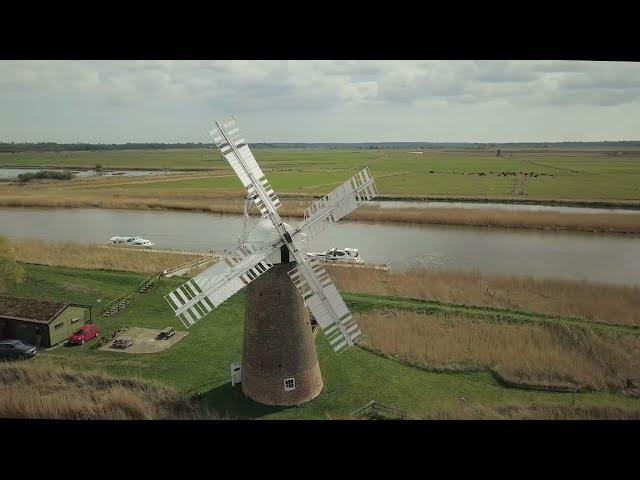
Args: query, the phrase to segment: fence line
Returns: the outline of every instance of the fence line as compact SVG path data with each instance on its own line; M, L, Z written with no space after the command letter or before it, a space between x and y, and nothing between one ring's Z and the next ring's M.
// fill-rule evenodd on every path
M401 409L384 405L373 400L362 407L352 412L351 417L363 417L374 418L377 416L385 418L398 419L406 419L406 413L404 409Z
M220 257L217 255L213 255L194 260L194 261L189 262L167 269L163 271L162 275L168 278L186 273L193 269L212 262L218 260Z
M129 303L136 294L153 282L159 278L160 274L152 274L144 279L144 280L133 289L121 295L115 299L103 305L101 313L104 317L105 312L110 310L113 306L118 305L123 302ZM123 308L127 307L125 305Z

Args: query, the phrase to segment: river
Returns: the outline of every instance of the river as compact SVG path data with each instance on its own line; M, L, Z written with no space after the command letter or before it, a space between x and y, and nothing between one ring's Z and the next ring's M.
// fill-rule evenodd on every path
M593 207L579 207L552 205L526 204L489 202L435 201L391 201L372 201L371 204L378 205L382 208L458 208L478 210L487 209L493 209L511 211L575 213L598 214L640 214L640 210L636 208L615 208Z
M0 167L0 179L9 179L13 180L17 178L19 174L30 173L35 173L40 171L71 172L74 176L83 178L96 177L127 176L125 177L138 176L162 175L172 173L186 173L181 171L153 170L102 170L104 171L88 170L58 169L52 168L20 168Z
M359 248L365 262L388 263L394 271L415 267L439 268L502 274L529 275L540 278L549 277L565 278L617 284L640 284L640 238L624 235L553 231L463 227L458 226L422 225L341 221L309 241L309 251L348 247ZM86 244L104 244L113 235L140 235L156 243L156 248L171 248L204 250L235 249L236 241L242 230L242 216L191 212L132 210L39 208L0 208L0 233L13 239L36 238L52 241L71 241ZM298 219L289 219L289 223L296 223Z

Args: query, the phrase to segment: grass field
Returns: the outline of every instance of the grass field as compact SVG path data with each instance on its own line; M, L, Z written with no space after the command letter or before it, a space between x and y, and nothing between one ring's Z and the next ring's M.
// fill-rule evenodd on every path
M463 149L448 151L425 150L423 154L414 154L401 150L255 149L255 155L278 194L324 194L363 166L370 166L381 194L391 196L427 196L538 199L605 200L611 201L640 200L640 152L631 152L623 156L611 156L610 152L594 150L574 151L504 151L502 157L495 157L495 150L477 149ZM0 153L0 165L90 168L100 163L103 168L213 169L217 173L232 172L219 153L210 149L195 150L152 150L110 152ZM203 175L167 182L163 180L133 179L118 188L123 191L176 193L219 192L241 194L241 188L235 176L227 178Z
M171 387L186 396L197 393L220 414L243 418L348 418L351 411L372 400L407 409L410 418L493 417L513 418L513 411L534 417L544 411L550 416L581 417L630 418L639 414L640 406L638 400L622 394L601 391L570 394L533 391L505 387L487 370L479 369L446 373L417 368L361 348L353 348L339 356L334 355L322 334L316 340L325 386L323 393L314 401L298 408L275 408L261 406L245 399L229 385L229 365L241 359L244 295L239 293L190 330L190 334L169 350L155 354L137 355L100 351L92 341L80 347L61 347L40 353L33 363L46 362L85 372L104 372L111 375L150 379ZM159 329L168 326L184 329L161 297L183 280L163 278L149 293L139 296L129 308L114 317L98 317L99 298L104 302L136 286L146 275L113 271L86 270L25 264L26 277L23 284L13 287L9 293L29 297L76 302L94 306L94 319L107 334L123 326L140 326ZM382 308L399 308L391 297L375 297L363 294L346 294L345 298L351 309L359 315ZM403 300L410 310L422 306L428 310L437 307L417 300ZM464 410L458 410L460 396L466 399Z

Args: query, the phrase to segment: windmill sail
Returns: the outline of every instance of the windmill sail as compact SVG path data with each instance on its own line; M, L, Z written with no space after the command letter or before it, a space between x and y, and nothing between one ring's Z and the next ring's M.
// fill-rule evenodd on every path
M357 174L338 187L321 199L314 202L305 211L305 219L302 223L298 225L298 230L312 235L318 233L353 211L360 206L363 202L371 200L377 195L377 189L373 179L368 168L365 168Z
M270 258L285 245L298 264L287 273L303 297L305 304L314 316L335 351L341 352L353 345L362 337L362 333L333 282L319 263L310 261L304 253L296 247L296 240L302 235L316 234L350 213L363 203L376 197L377 190L369 169L365 168L323 198L313 203L305 212L305 218L294 232L283 222L277 211L281 203L255 159L244 139L240 135L234 121L226 122L216 122L216 127L209 132L215 143L231 166L262 215L263 219L254 230L262 240L242 243L239 259L221 261L185 283L164 297L187 329L245 286L271 268Z
M313 315L334 350L339 353L356 343L362 336L361 331L329 275L319 263L301 258L296 267L288 272L290 277L299 291L306 305Z
M235 126L235 122L232 120L226 123L216 123L217 127L209 132L214 142L233 169L243 185L247 190L251 199L252 199L263 217L267 217L269 211L256 189L262 188L270 200L275 210L280 207L281 203L255 159L244 138L240 138L239 129ZM261 185L258 187L252 180L252 176Z
M356 343L362 336L362 332L347 307L339 292L326 271L320 264L294 252L298 265L288 273L301 294L306 305L314 316L334 350L339 353ZM313 203L305 212L305 219L298 227L298 231L310 235L315 235L351 212L364 202L373 199L377 194L377 189L368 168L365 168L321 199Z
M164 297L186 328L190 327L209 313L230 297L256 278L263 274L273 266L267 259L280 246L276 246L251 254L244 258L226 259L217 263L175 289Z

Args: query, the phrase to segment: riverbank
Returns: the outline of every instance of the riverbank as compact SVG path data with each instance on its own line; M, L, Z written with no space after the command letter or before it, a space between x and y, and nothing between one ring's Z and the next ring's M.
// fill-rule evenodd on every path
M365 348L353 348L338 357L321 334L315 338L325 386L324 393L315 400L297 408L279 409L261 406L238 395L229 383L229 364L241 359L245 294L240 291L190 331L186 338L160 355L116 354L99 350L92 342L76 347L42 351L31 363L45 362L81 372L95 371L118 377L139 378L160 383L180 393L183 399L197 393L202 401L222 416L234 418L303 419L348 419L353 411L373 399L387 399L391 406L405 409L408 418L469 418L473 411L473 418L520 418L532 415L539 418L638 418L639 402L627 394L602 391L556 392L538 391L500 384L487 370L435 371L392 359ZM144 274L26 265L25 282L8 290L8 294L31 298L69 301L99 307L98 299L115 298L140 283ZM172 326L179 330L183 328L163 299L163 295L177 287L184 279L160 278L152 290L137 298L129 307L116 316L104 318L94 314L94 319L103 329L103 334L108 335L126 326L159 329ZM362 295L355 301L344 295L348 305L356 315L376 306L379 298ZM455 409L461 397L466 402L460 410ZM394 303L394 299L386 298L382 302Z
M605 325L618 325L640 329L640 287L548 278L537 279L524 275L496 275L438 269L414 269L403 273L373 269L326 265L327 269L341 291L391 297L433 300L453 305L473 305L522 312L533 315L560 315L568 319L579 318ZM196 255L178 253L110 248L83 245L70 242L60 243L29 239L11 241L16 258L19 262L59 267L154 273L200 258Z
M424 207L386 208L365 205L349 215L344 219L355 221L467 226L482 227L571 231L599 233L640 234L640 213L624 215L608 213L574 213L534 211L512 211L497 209L468 209L456 207ZM217 195L188 196L176 195L171 198L139 195L126 197L114 196L105 197L98 192L91 196L54 196L32 195L25 191L23 195L3 195L0 191L0 207L77 208L95 208L141 210L163 210L186 211L241 215L244 210L244 202L241 198ZM282 217L302 218L310 200L290 198L284 202L279 212Z
M607 209L617 209L640 210L640 201L632 200L608 200L586 199L566 199L562 198L552 199L541 197L531 197L487 196L445 195L379 195L375 200L390 201L404 201L427 202L435 201L440 202L465 203L473 204L494 203L508 205L525 205L559 207L596 208Z
M434 300L459 305L475 305L545 315L561 315L566 317L580 318L604 324L629 326L640 329L640 287L634 286L614 285L548 278L538 279L522 275L494 275L438 269L417 269L405 272L393 272L376 270L341 268L326 266L340 291L354 292L375 295Z
M640 234L640 215L625 215L607 214L590 214L532 211L508 211L497 209L476 209L472 210L463 208L397 208L363 207L346 218L352 220L421 224L508 228L527 229L560 230L599 233L609 233Z
M11 242L17 262L88 269L125 271L145 273L158 273L170 268L203 258L201 256L179 253L150 251L144 250L107 248L96 246L88 246L70 242L60 243L47 242L37 239L22 239Z

